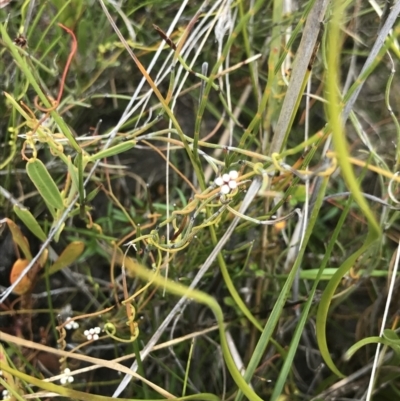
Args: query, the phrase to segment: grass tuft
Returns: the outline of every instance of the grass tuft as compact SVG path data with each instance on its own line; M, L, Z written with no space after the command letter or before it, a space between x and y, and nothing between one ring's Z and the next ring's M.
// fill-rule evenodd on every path
M399 319L395 304L398 295L399 127L397 74L400 52L398 43L400 2L375 2L312 0L304 2L275 1L116 1L51 0L44 3L33 1L23 3L2 1L0 12L1 55L0 140L0 389L4 399L58 397L83 400L149 400L167 398L182 400L269 400L398 399L400 390L397 369Z

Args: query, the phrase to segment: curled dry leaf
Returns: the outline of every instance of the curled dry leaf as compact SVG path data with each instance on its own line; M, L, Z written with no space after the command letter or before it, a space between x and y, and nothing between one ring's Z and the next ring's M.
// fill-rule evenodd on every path
M42 267L43 263L36 263L30 270L21 280L18 284L13 291L16 294L21 295L25 294L32 289L33 284L36 282L36 278L39 271ZM23 271L28 265L30 262L28 259L17 259L12 268L10 274L10 283L13 284L20 276Z
M27 259L17 259L13 266L11 270L10 277L10 283L13 284L18 278L21 274L24 269L28 266L29 262ZM28 277L28 274L26 274L14 289L13 292L16 294L20 295L24 294L30 290L32 284L32 280Z

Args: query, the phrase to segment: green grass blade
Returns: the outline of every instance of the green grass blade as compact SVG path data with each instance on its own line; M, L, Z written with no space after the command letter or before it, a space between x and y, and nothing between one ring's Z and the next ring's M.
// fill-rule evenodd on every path
M340 45L340 26L343 19L344 10L339 3L335 7L333 17L329 24L328 39L328 68L326 94L329 104L327 108L329 121L332 131L332 136L338 162L341 168L344 179L355 200L366 218L368 222L368 234L364 244L345 261L340 267L329 282L324 292L318 309L316 326L317 330L317 339L319 348L326 364L338 377L343 377L343 375L336 366L330 355L327 343L326 334L326 325L329 307L332 298L343 276L348 272L355 262L372 244L380 235L380 228L377 222L361 192L356 178L349 160L349 155L347 140L342 126L341 115L341 103L337 91L339 84L339 56L341 52Z

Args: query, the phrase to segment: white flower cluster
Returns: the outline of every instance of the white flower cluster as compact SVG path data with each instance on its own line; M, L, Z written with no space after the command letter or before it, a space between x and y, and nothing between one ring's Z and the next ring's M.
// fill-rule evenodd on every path
M95 327L84 331L84 335L86 336L87 340L97 340L99 339L99 335L101 331L100 327Z
M66 320L65 328L68 330L75 329L79 328L79 323L75 321L73 321L69 316Z
M220 187L220 192L225 195L230 193L232 189L233 190L237 188L237 184L236 179L237 179L239 175L238 171L234 170L231 170L230 172L216 178L214 181L215 184Z
M61 377L60 382L63 386L64 385L68 383L72 383L74 381L74 377L70 375L70 371L71 372L69 368L65 368L63 373L63 377Z

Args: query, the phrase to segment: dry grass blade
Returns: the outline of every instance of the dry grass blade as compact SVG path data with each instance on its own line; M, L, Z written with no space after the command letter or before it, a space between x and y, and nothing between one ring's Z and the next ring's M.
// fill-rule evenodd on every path
M293 122L294 117L298 109L299 103L305 87L308 75L307 73L312 65L312 58L315 57L315 50L320 33L323 21L329 0L317 0L314 4L307 18L306 24L293 66L290 80L286 95L284 100L270 148L269 153L271 155L276 152L280 152Z
M68 352L51 347L13 336L3 332L0 332L0 336L1 340L7 342L31 349L34 349L45 352L68 358L80 360L92 364L100 366L121 372L142 381L151 387L161 395L166 398L176 398L174 396L155 384L119 363L102 359L92 357L81 354Z
M25 2L0 0L0 28L3 47L0 78L5 95L0 97L0 221L11 222L0 229L0 333L9 375L0 376L0 393L6 389L16 399L61 397L105 401L117 396L141 400L162 398L259 400L304 399L398 399L400 371L392 368L394 353L376 343L397 349L399 318L394 300L399 297L398 273L393 273L400 229L398 222L400 191L400 123L396 107L400 102L398 25L400 1L257 0L251 1L128 0L120 1L51 0L51 5L33 0ZM23 288L16 286L23 275L27 281ZM348 377L338 380L332 373Z

